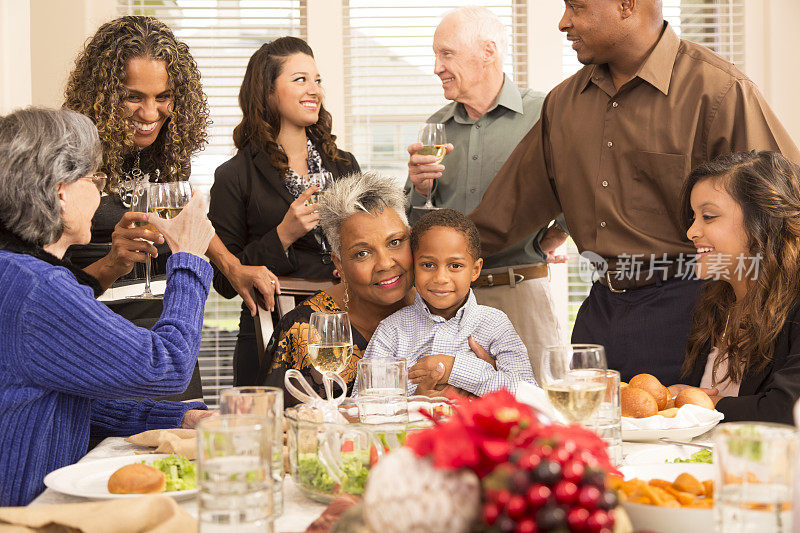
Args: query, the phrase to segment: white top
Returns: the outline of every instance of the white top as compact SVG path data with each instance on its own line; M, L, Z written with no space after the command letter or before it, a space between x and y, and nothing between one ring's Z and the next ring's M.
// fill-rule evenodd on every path
M714 347L709 354L703 375L700 384L700 388L709 388L716 387L719 391L719 396L726 397L737 397L739 392L740 383L735 383L725 376L728 370L729 361L727 357L721 362L715 373L714 371L714 365L719 355L718 349Z

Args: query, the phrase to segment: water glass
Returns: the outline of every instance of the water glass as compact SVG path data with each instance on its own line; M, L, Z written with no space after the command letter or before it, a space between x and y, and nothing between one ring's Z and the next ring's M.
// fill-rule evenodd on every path
M266 418L253 415L223 415L202 420L197 427L198 443L199 533L212 533L235 530L240 533L272 532L274 519L271 468L272 457L270 424Z
M597 411L586 421L585 426L593 431L608 444L607 452L612 462L617 466L621 465L622 457L621 416L620 393L620 373L615 370L606 370L604 379L606 384L606 390Z
M714 435L714 462L716 471L714 511L717 531L728 533L762 533L767 532L792 533L792 494L796 460L797 438L794 427L780 424L742 422L720 424Z
M266 418L270 428L269 432L272 446L272 456L273 502L274 516L279 517L283 511L283 482L284 478L283 457L283 390L275 387L233 387L221 391L219 403L221 415L247 414L260 416Z
M361 359L357 366L357 399L360 421L364 423L408 423L408 373L406 359L398 357L371 357Z

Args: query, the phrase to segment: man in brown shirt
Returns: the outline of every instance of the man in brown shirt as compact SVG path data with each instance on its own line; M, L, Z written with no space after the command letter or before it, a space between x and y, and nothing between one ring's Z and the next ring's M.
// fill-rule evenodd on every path
M651 372L667 384L678 382L693 308L700 283L684 275L695 251L679 218L679 196L685 176L696 164L726 153L758 149L779 151L792 160L800 163L800 152L752 82L732 64L702 46L680 39L663 19L660 0L568 0L558 29L566 33L584 67L547 94L540 119L506 161L471 217L480 229L485 252L490 254L516 241L563 212L575 243L584 256L601 257L607 261L576 319L572 342L594 342L606 346L609 367L621 370L623 381L640 372Z

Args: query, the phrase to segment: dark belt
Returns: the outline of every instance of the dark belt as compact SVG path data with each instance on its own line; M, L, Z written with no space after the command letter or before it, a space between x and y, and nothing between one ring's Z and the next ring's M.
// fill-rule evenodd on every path
M646 287L675 277L680 274L684 274L688 268L686 264L681 264L677 262L673 262L656 269L647 269L643 268L637 272L630 269L617 270L611 269L607 270L604 275L599 277L598 282L602 285L608 288L611 292L620 293L635 289ZM694 279L694 275L685 274L685 279Z
M549 267L545 264L527 267L517 268L509 267L506 272L491 274L482 274L470 285L474 288L479 287L489 287L501 285L511 285L512 287L517 283L526 280L549 277Z

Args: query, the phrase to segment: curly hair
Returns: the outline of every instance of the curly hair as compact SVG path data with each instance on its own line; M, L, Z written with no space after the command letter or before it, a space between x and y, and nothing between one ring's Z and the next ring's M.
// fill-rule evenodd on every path
M234 128L233 137L235 146L240 150L252 143L265 150L271 165L283 173L289 170L288 159L277 143L277 138L280 132L281 116L277 108L273 96L277 77L281 74L286 58L297 53L303 53L313 58L313 52L306 42L299 38L287 36L262 45L250 58L239 94L239 104L243 114L242 121ZM337 155L336 136L332 134L332 116L320 103L318 122L306 128L307 133L312 140L320 143L325 154L330 160L343 159Z
M695 308L682 373L688 376L701 351L715 345L721 354L726 354L728 365L727 379L739 384L746 371L762 371L770 362L774 352L773 345L800 293L800 168L778 153L765 151L726 155L703 164L692 171L684 185L681 198L682 216L688 229L693 218L690 200L692 188L702 181L710 179L721 185L742 209L744 228L749 240L748 245L751 258L759 255L758 274L742 300L738 302L730 284L722 280L708 281ZM721 362L720 357L715 363L715 370Z
M416 222L412 228L410 242L412 252L416 253L423 235L429 230L435 227L440 227L449 228L462 233L467 243L468 252L474 261L481 257L481 251L480 236L478 230L473 221L461 212L451 209L439 209L425 214Z
M190 172L190 157L207 143L206 127L210 124L207 99L202 89L199 70L186 44L177 40L169 27L153 17L141 16L124 16L102 25L75 60L75 65L68 79L63 107L77 111L91 118L97 126L103 149L103 170L110 177L106 189L113 192L120 179L124 157L135 150L134 129L129 120L125 102L128 93L125 84L127 62L135 58L144 58L165 62L173 100L173 110L158 137L155 148L162 179L169 181L188 179Z

